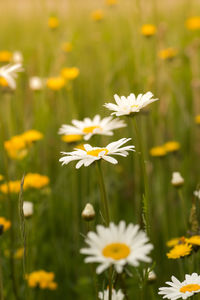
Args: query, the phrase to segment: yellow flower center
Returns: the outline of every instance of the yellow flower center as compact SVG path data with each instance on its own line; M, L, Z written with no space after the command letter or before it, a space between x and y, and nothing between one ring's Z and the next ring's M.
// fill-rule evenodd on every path
M83 133L87 133L85 134L89 133L93 133L95 129L103 130L102 129L100 126L88 126L90 127L86 127L83 129Z
M126 244L120 243L112 243L108 245L102 250L103 257L111 258L115 260L118 260L127 258L130 253L130 248Z
M192 292L195 291L200 290L200 285L196 284L189 284L187 285L186 285L180 288L180 292L184 293L188 292Z
M99 152L100 154L103 150L105 152L104 156L105 155L109 152L108 151L106 148L98 148L100 149L95 149L88 151L87 150L87 155L89 155L97 157L99 156Z

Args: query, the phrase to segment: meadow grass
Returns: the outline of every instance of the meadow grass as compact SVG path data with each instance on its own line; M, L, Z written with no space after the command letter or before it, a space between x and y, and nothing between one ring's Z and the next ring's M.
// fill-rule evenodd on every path
M77 170L73 163L62 167L59 161L61 151L72 151L74 145L65 144L57 133L62 124L70 124L73 118L80 120L99 114L103 117L109 115L109 111L102 105L106 102L113 102L114 93L127 96L132 92L136 94L151 91L159 100L135 117L143 146L149 189L149 236L154 249L151 255L153 261L151 265L158 278L152 283L144 283L143 276L144 265L128 269L132 276L122 275L117 281L117 287L127 290L130 299L160 299L158 288L173 275L183 280L186 273L199 272L199 251L194 252L191 256L176 260L167 258L168 249L165 243L171 238L185 236L192 230L189 220L192 204L196 201L193 194L200 181L199 166L200 144L199 133L200 129L194 121L195 115L200 114L199 83L200 46L199 31L188 31L184 24L188 17L197 15L200 8L198 2L182 1L175 4L159 3L155 1L122 1L112 8L104 5L103 1L78 1L72 0L66 3L59 1L50 6L44 1L40 3L31 1L26 8L22 2L15 12L10 3L2 3L1 22L0 50L21 51L24 58L23 66L24 72L19 75L17 81L17 89L13 92L0 91L0 136L1 140L0 173L5 177L5 181L22 179L23 175L29 173L39 173L50 177L50 185L40 190L25 190L19 198L19 194L1 194L0 205L1 215L12 221L11 228L0 237L0 251L4 292L4 299L12 300L70 299L95 299L95 285L99 292L107 287L108 281L105 274L95 275L95 267L84 263L84 257L79 253L84 244L84 236L98 224L102 223L99 187L95 165ZM120 158L118 164L114 166L105 162L101 164L107 193L111 220L116 223L123 220L145 227L141 213L143 205L144 183L140 163L139 144L131 118L123 117L128 127L116 130L113 137L95 136L88 142L95 146L103 146L122 137L132 137L131 144L136 145L136 152L131 153L127 158ZM44 138L33 146L24 160L13 160L8 157L4 148L4 141L29 129L35 129L43 133ZM29 88L29 78L36 75L45 78L59 75L62 67L79 67L80 75L65 88L56 92L45 87L36 93ZM39 269L54 272L58 288L54 291L29 288L24 275ZM149 152L152 147L158 146L172 140L180 142L180 151L161 157L152 157ZM34 215L26 220L19 213L19 204L21 200L34 202ZM88 225L81 217L81 213L88 202L94 205L96 213L95 220ZM161 60L158 55L159 50L174 46L178 52L173 60ZM180 171L185 181L180 192L170 184L173 171ZM156 24L157 32L154 36L147 38L141 34L140 29L144 23ZM53 13L60 19L60 26L52 31L47 25L48 17ZM100 22L94 22L90 16L92 10L103 8L105 16ZM13 259L13 252L25 245L25 256L20 259ZM73 47L72 52L64 53L61 49L61 44L66 41L71 42Z

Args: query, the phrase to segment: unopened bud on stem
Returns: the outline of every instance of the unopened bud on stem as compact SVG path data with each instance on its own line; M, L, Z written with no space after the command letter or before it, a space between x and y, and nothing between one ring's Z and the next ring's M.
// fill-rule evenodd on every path
M93 206L89 203L87 203L83 211L82 212L82 218L87 221L90 221L94 219L95 217L95 212Z

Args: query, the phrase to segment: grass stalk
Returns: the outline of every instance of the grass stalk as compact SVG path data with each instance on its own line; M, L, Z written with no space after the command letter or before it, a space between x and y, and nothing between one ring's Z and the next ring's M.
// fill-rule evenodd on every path
M142 140L139 131L136 119L135 120L135 117L132 118L135 130L137 142L138 144L138 152L140 161L141 173L143 178L144 186L143 205L143 209L142 213L144 217L145 227L147 234L150 235L150 229L149 210L149 190L147 173L145 164L143 147Z

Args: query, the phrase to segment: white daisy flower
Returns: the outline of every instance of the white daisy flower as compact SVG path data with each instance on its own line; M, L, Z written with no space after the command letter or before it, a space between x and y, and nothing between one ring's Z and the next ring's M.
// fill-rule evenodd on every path
M96 270L97 274L102 273L106 269L113 265L117 273L121 273L123 271L123 267L127 264L135 267L139 266L139 262L151 262L151 258L147 256L153 248L152 244L148 243L149 240L145 232L139 229L139 225L130 224L126 227L125 221L122 221L117 225L110 223L109 227L105 227L101 225L96 226L97 233L91 232L87 234L86 242L89 246L88 248L84 248L80 250L81 253L89 256L85 260L86 263L100 263Z
M113 119L112 117L108 117L101 119L100 115L96 115L93 119L87 118L86 117L83 121L73 120L72 119L72 124L75 126L67 125L62 125L62 126L59 130L59 134L66 135L83 135L85 140L89 140L94 134L107 135L112 136L113 134L112 130L124 127L126 127L126 124L122 121L118 119Z
M159 294L164 296L163 297L163 298L172 299L170 300L183 299L187 299L187 298L192 296L195 294L200 292L200 276L196 273L194 273L191 275L186 274L185 276L185 280L182 282L179 281L176 277L172 276L171 278L172 282L165 282L171 287L163 287L159 288Z
M0 68L0 77L3 77L8 83L10 87L10 88L15 89L16 87L16 83L15 79L17 76L17 72L19 72L23 71L21 64L15 64L13 65L6 65Z
M104 106L110 110L115 111L111 114L117 116L128 115L139 112L141 109L145 107L149 104L153 102L159 100L157 99L152 99L153 95L151 92L148 92L144 94L140 94L136 97L132 92L127 98L125 96L119 97L116 93L114 96L116 104L110 103L106 103Z
M124 299L124 295L121 290L116 291L115 289L112 289L112 298L110 299L115 300L122 300ZM99 298L100 299L105 300L109 300L109 291L108 289L103 292L99 292L98 296Z
M69 152L61 152L64 156L58 161L62 162L62 166L63 165L67 164L72 161L78 160L80 161L76 164L76 168L78 169L83 165L86 167L90 165L94 162L98 160L103 159L113 164L117 164L119 162L114 158L110 156L115 155L117 155L126 157L128 155L128 151L134 151L135 146L131 145L123 147L120 147L132 139L130 138L123 138L119 140L109 144L104 148L96 147L92 147L92 146L88 144L84 144L83 149L79 149L75 148L75 151Z

